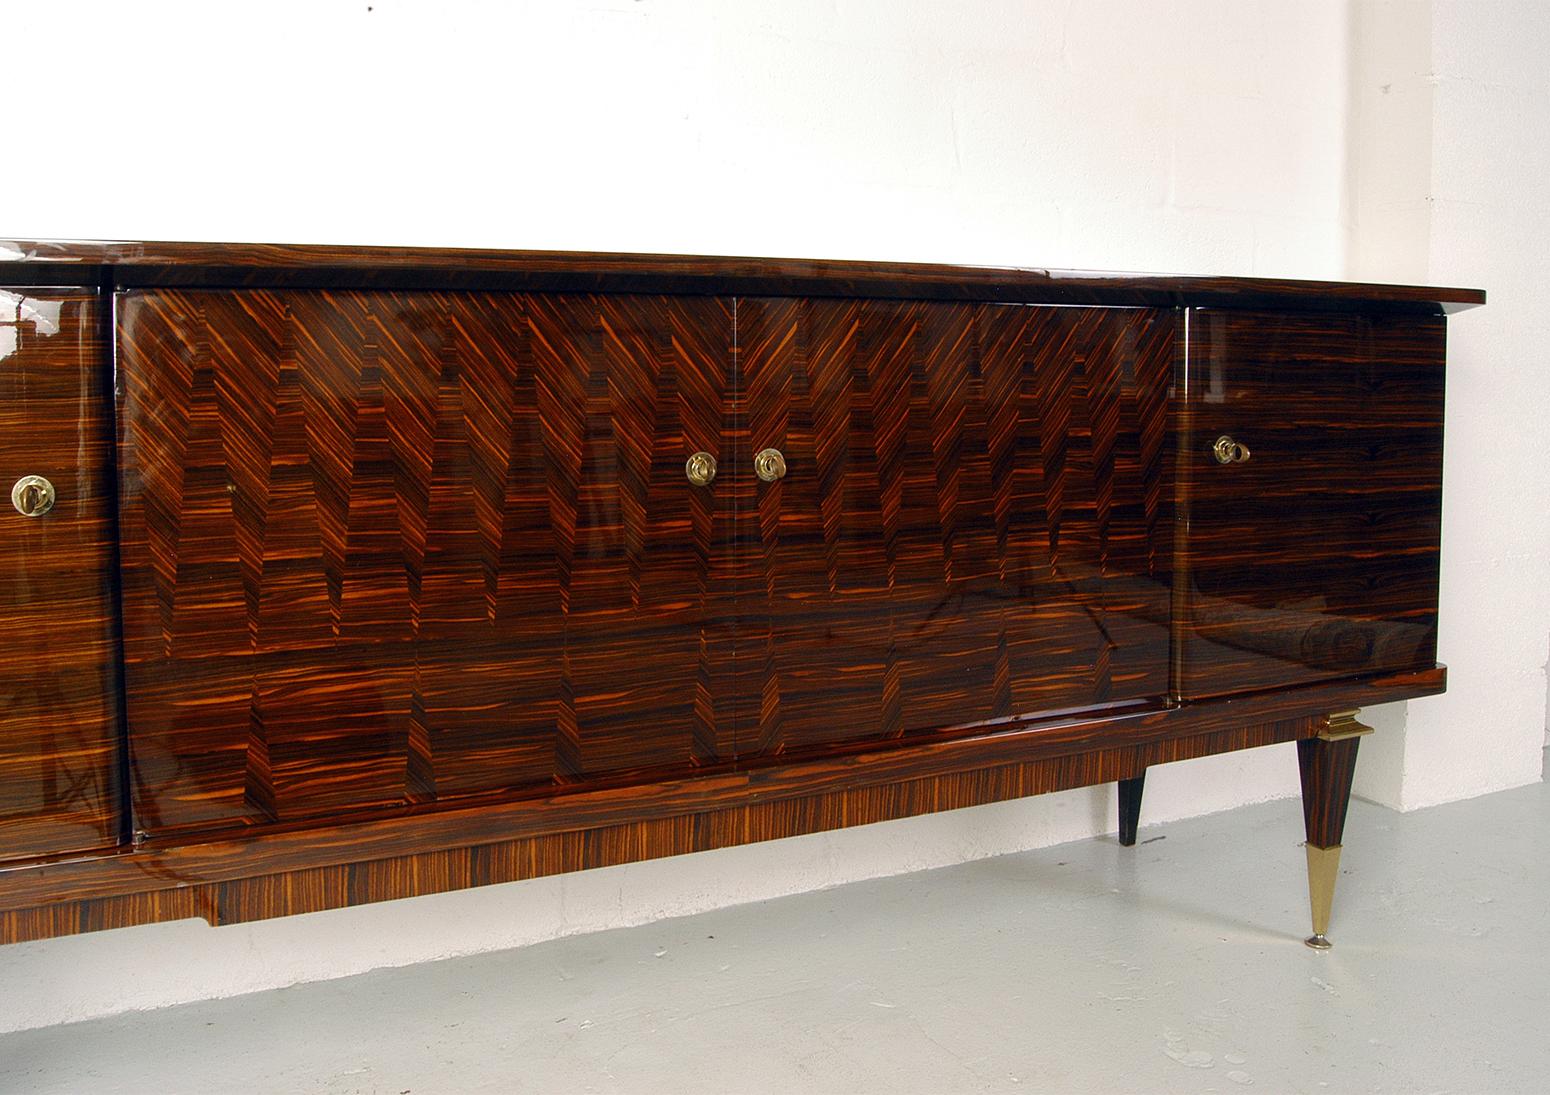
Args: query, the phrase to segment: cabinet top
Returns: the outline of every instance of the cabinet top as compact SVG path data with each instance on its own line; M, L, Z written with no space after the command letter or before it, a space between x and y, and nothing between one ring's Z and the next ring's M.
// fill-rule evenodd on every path
M756 295L790 295L981 300L1007 303L1261 307L1451 313L1486 303L1485 291L1476 289L1245 277L1196 276L915 263L542 251L234 243L0 240L0 284L103 285L114 287L260 287L589 291Z

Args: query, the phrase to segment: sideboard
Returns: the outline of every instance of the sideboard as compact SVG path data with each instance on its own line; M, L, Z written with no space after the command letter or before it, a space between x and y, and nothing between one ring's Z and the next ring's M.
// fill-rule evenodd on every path
M1314 946L1324 946L1364 706L1442 692L1446 670L1436 662L1446 314L1485 302L1479 290L847 262L386 248L11 241L0 249L0 727L0 943L185 917L232 923L690 852L1116 781L1121 843L1134 843L1148 766L1294 740L1301 766Z

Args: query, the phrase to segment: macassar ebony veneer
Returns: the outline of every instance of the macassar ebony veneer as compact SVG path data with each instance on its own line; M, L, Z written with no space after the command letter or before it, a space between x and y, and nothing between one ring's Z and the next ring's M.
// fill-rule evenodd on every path
M1362 706L1442 691L1435 654L1446 314L1484 301L1476 290L775 260L229 245L0 243L0 470L12 503L0 521L0 639L9 655L0 715L0 942L189 916L227 923L669 855L1105 782L1120 783L1120 841L1135 842L1146 766L1275 742L1299 742L1316 946L1325 938Z

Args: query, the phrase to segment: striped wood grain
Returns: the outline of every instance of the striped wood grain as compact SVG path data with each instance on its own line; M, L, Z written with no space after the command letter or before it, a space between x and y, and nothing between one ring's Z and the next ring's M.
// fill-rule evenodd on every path
M134 735L136 825L151 834L326 816L341 810L588 779L607 772L687 768L733 754L731 700L721 682L731 655L727 493L689 488L682 469L689 452L729 450L730 303L713 298L258 292L130 292L120 306L124 600L129 716Z
M1179 692L1191 698L1339 677L1419 668L1436 663L1441 514L1445 321L1440 317L1314 314L1303 315L1195 310L1189 318L1189 392L1180 491L1190 530L1180 561L1189 594L1179 609ZM1250 460L1223 466L1211 455L1214 441L1225 434L1249 447Z
M112 588L113 551L111 441L100 300L95 292L81 289L0 288L0 656L0 860L113 846L120 840L120 753ZM12 506L12 485L25 475L43 475L56 487L56 505L44 516L25 517Z
M753 752L768 756L860 737L882 739L982 720L1162 695L1167 691L1171 508L1163 493L1173 314L1146 310L810 299L740 299L738 303L738 377L749 452L775 446L786 455L788 475L768 485L748 475L738 482L740 693L759 697Z
M705 810L478 844L422 850L392 857L327 866L303 866L219 882L167 885L168 879L145 878L137 891L0 910L0 944L198 916L216 926L543 876L865 824L1131 778L1151 765L1309 737L1325 725L1322 719L1305 718L1023 762L998 765Z

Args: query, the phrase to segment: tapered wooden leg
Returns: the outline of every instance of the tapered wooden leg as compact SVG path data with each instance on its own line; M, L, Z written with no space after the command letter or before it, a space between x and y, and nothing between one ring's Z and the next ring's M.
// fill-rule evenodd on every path
M1298 746L1305 824L1309 890L1313 933L1305 942L1315 949L1327 949L1330 945L1327 934L1340 858L1342 837L1360 737L1373 729L1356 721L1354 711L1331 715L1327 729L1314 738L1299 740Z
M1118 781L1119 823L1119 843L1124 846L1132 846L1136 843L1140 810L1143 794L1145 775L1144 769L1141 774L1133 778Z

